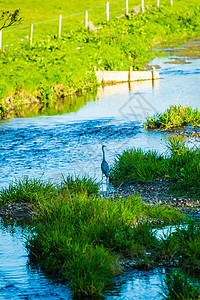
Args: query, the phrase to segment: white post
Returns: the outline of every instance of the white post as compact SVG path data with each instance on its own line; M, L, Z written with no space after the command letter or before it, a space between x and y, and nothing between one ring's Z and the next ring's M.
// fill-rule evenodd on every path
M155 80L155 76L156 78L155 73L155 67L153 65L152 70L152 80Z
M159 7L159 0L157 0L157 7Z
M87 29L88 25L88 11L85 11L85 26Z
M107 2L106 5L106 11L107 21L109 21L109 2Z
M58 38L62 37L61 36L61 31L62 19L62 15L59 15L59 25Z
M173 5L173 0L170 0L170 4Z
M31 24L30 27L30 47L32 45L33 37L33 24Z
M143 14L144 12L144 0L141 0L142 10Z
M0 51L2 48L2 31L0 31Z
M126 0L126 15L128 15L128 0Z

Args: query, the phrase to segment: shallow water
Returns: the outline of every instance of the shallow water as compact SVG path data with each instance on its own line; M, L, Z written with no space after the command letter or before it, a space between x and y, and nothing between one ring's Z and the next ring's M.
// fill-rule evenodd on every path
M180 65L164 64L170 58L154 59L152 63L161 65L160 74L162 79L155 82L153 88L151 82L132 83L131 88L126 84L100 89L96 101L89 102L77 112L62 115L19 119L12 119L0 122L0 163L1 167L0 180L0 187L8 185L12 179L27 175L31 177L41 177L45 179L59 180L62 174L77 174L94 176L100 179L101 145L106 143L106 160L111 164L116 154L129 147L141 147L145 149L155 149L161 152L166 151L166 135L158 132L147 132L143 127L143 123L147 114L153 114L164 110L173 104L190 104L194 107L200 108L200 60L193 60L191 64ZM68 288L48 280L40 271L27 267L27 255L24 245L26 230L19 227L6 227L1 224L0 229L0 299L71 299ZM104 295L98 299L161 299L158 294L160 290L159 286L164 274L158 270L147 272L132 271L116 279L116 285L105 291Z

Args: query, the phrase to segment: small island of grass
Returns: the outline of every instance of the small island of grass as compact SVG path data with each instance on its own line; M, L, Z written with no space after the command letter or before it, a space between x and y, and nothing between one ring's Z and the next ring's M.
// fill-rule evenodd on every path
M148 116L144 125L146 129L157 129L157 128L169 130L170 129L182 127L189 124L196 126L200 124L200 112L197 108L193 109L191 106L187 106L183 107L182 105L171 105L166 111L162 113L158 113L152 117Z

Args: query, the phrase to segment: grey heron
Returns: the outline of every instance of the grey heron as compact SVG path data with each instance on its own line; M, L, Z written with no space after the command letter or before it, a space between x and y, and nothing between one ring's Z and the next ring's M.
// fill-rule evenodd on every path
M107 176L106 177L106 180L109 179L109 166L106 160L105 159L105 152L104 148L107 146L103 145L102 147L103 157L101 165L102 177L102 181L103 179L103 175Z

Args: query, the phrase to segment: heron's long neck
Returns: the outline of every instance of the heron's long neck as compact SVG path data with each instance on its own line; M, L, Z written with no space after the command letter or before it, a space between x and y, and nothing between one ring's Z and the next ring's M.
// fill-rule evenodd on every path
M103 160L105 160L105 153L104 148L102 149L103 153Z

